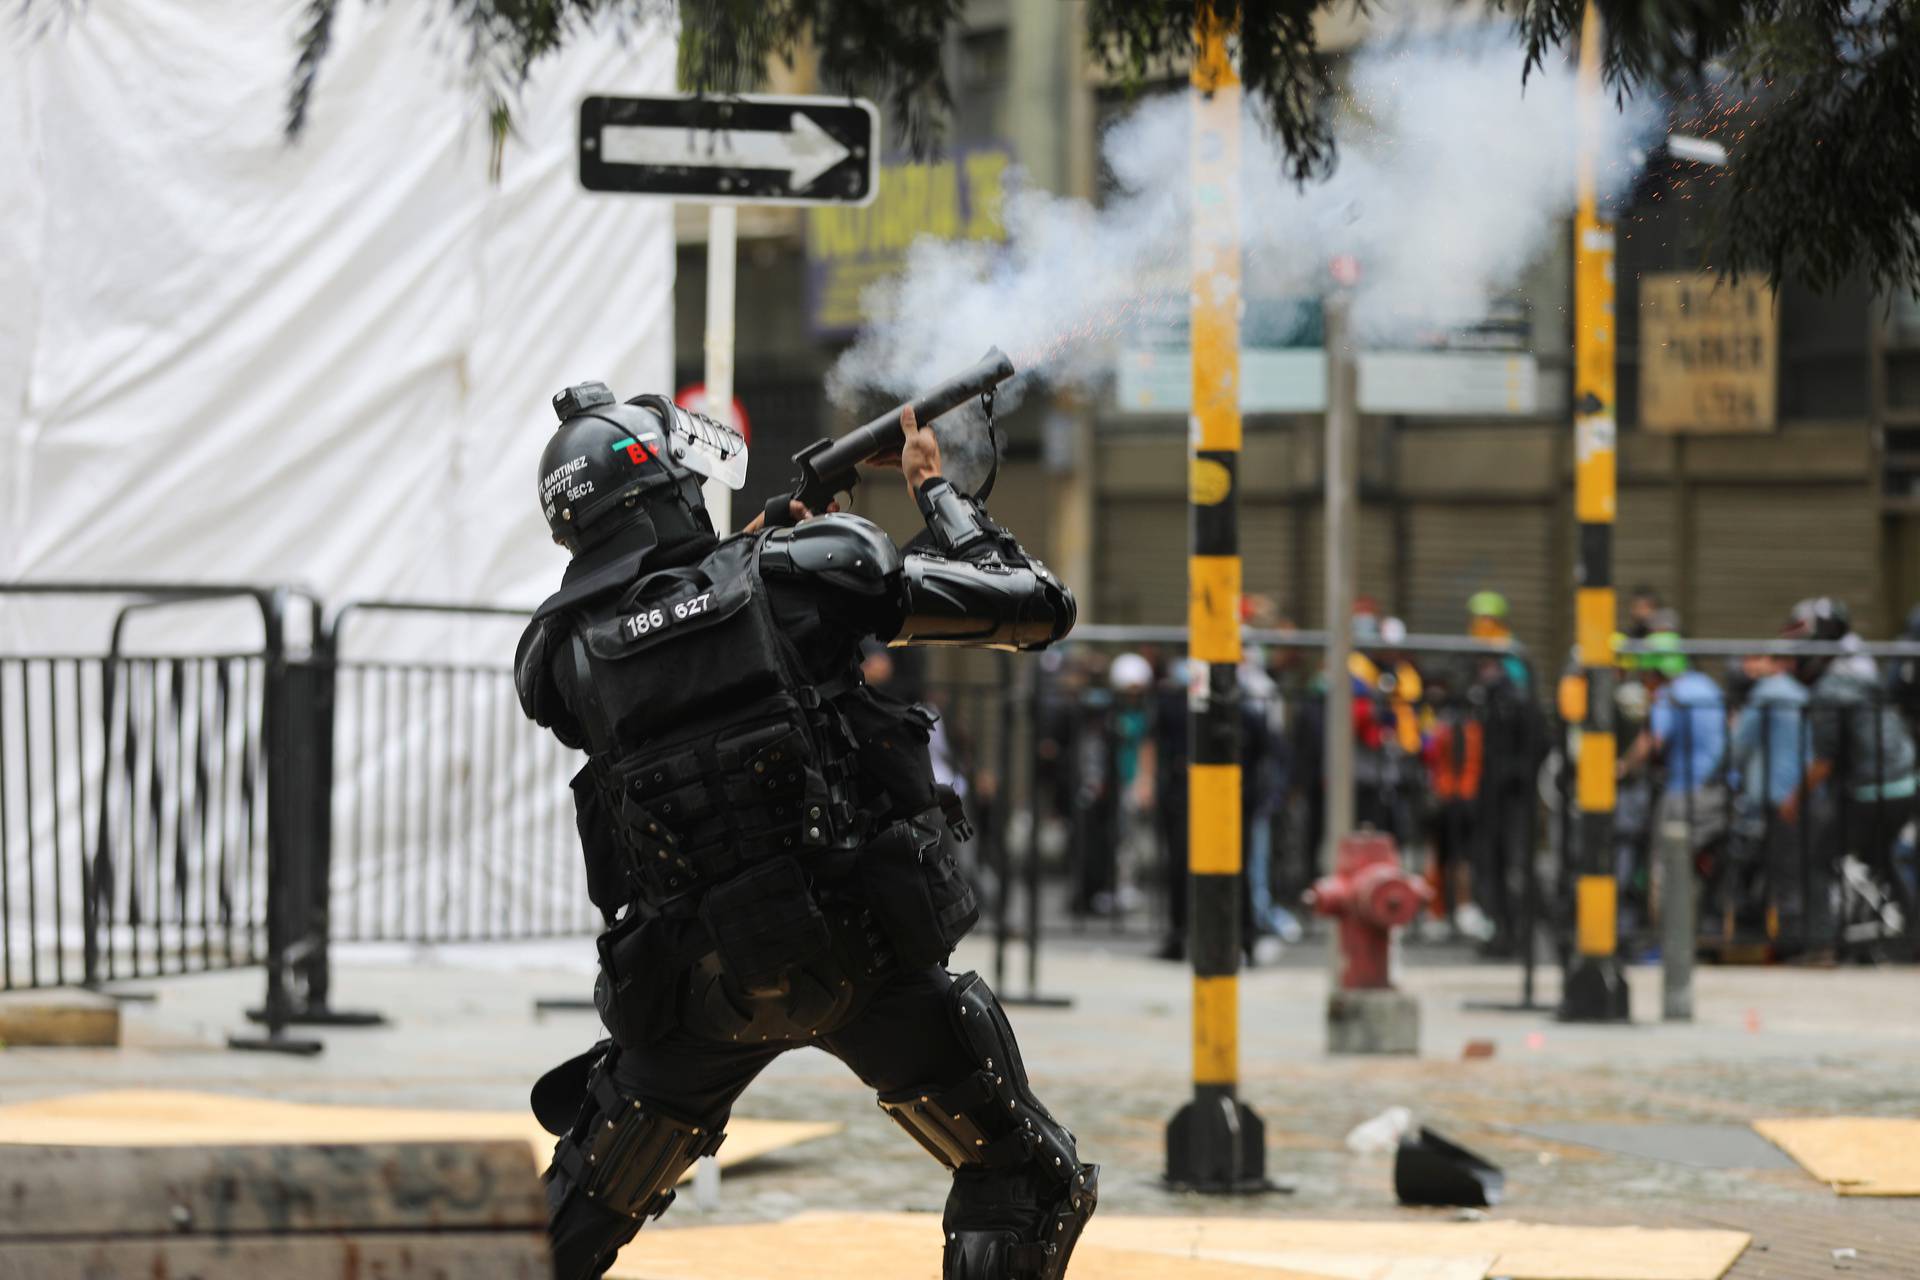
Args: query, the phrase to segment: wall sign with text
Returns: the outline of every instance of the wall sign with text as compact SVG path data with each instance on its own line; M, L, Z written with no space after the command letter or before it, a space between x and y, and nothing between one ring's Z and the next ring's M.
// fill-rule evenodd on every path
M855 331L867 318L862 296L869 287L902 271L912 242L924 236L943 241L1003 241L1007 235L1000 217L1004 186L1012 160L1010 151L1000 147L958 149L937 161L889 161L880 167L877 198L865 208L820 208L809 211L807 234L809 320L816 334L837 335Z
M1730 282L1696 273L1648 273L1639 281L1640 366L1640 423L1645 430L1675 433L1734 433L1770 431L1777 425L1778 319L1774 292L1761 281Z

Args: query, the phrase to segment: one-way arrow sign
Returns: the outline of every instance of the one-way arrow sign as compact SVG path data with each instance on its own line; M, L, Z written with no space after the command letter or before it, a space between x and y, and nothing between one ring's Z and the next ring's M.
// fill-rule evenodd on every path
M770 204L868 204L877 192L878 112L867 100L808 96L745 95L734 97L588 97L581 104L579 150L580 180L588 190L656 195L686 200Z

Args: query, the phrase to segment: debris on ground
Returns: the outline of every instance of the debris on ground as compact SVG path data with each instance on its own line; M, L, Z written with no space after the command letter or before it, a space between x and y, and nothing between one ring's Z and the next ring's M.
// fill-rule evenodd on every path
M1504 1173L1497 1165L1423 1126L1417 1134L1402 1139L1397 1150L1394 1178L1395 1193L1403 1205L1485 1207L1499 1204L1504 1192Z
M1413 1113L1405 1106L1393 1106L1355 1127L1346 1137L1345 1144L1351 1152L1361 1155L1381 1155L1393 1153L1413 1127Z

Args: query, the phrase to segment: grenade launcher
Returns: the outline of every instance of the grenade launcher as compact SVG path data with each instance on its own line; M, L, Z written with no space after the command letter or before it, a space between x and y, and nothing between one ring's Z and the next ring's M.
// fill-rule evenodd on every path
M768 527L791 525L790 500L798 500L813 512L823 512L837 493L850 492L858 480L857 465L873 457L899 450L905 441L900 422L903 404L839 438L814 441L792 456L799 471L793 491L770 498L764 510ZM1015 375L1014 365L996 346L972 367L926 391L911 402L917 422L924 427L976 396L989 397L995 388Z

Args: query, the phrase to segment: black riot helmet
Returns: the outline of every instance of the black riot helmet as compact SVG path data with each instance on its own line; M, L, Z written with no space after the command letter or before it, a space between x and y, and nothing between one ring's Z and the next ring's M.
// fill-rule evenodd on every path
M641 520L653 524L658 545L714 533L701 493L702 481L713 478L737 491L745 481L747 458L746 441L735 431L657 395L642 395L620 404L604 383L590 382L573 385L552 398L560 424L542 452L538 481L541 506L555 541L577 554Z
M1782 639L1838 643L1852 633L1851 614L1845 602L1828 596L1802 599L1791 608L1788 621L1781 631ZM1792 659L1795 676L1804 683L1810 684L1822 676L1835 659L1826 655L1799 655Z

